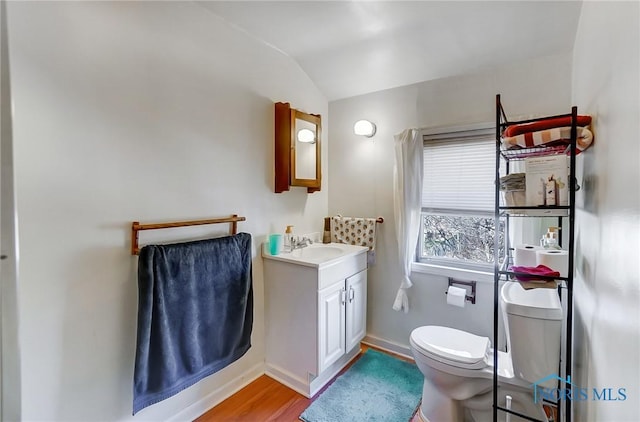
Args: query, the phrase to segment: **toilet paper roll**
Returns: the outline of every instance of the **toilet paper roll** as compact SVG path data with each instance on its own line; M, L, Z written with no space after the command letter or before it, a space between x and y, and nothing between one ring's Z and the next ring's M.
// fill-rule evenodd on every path
M542 247L535 245L526 244L522 244L515 247L514 261L514 265L518 266L533 267L537 265L537 260L536 251L544 249Z
M464 307L465 305L466 289L453 286L449 286L447 293L447 304L459 307Z
M544 265L554 270L559 272L561 277L567 277L568 273L568 251L564 250L545 249L536 251L536 265Z

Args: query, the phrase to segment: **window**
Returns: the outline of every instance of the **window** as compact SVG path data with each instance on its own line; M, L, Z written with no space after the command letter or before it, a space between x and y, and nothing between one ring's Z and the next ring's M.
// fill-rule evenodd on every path
M481 270L491 270L493 266L495 227L494 223L495 136L494 126L485 124L480 126L450 128L446 130L432 130L423 132L424 146L424 166L422 204L422 214L418 253L418 261L430 264L461 268ZM500 236L504 231L502 226L499 231Z

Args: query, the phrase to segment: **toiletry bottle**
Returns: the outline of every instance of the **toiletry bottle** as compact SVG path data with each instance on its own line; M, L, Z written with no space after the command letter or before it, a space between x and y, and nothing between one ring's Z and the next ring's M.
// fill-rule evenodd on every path
M324 225L323 238L322 243L326 244L331 243L331 218L329 217L325 217L324 220Z
M549 227L547 233L542 237L541 242L541 246L546 249L560 249L558 242L558 227Z
M288 225L286 228L285 232L284 241L284 250L290 253L293 249L293 225Z

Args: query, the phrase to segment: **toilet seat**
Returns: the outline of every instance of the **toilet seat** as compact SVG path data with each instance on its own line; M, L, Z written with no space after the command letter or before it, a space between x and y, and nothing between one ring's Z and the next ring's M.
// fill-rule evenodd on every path
M411 333L410 340L419 352L435 360L446 364L452 366L465 369L480 369L486 367L488 364L487 358L490 351L490 342L489 338L479 336L463 331L452 328L439 326L424 326L416 329Z
M490 347L490 340L486 337L477 336L467 332L447 327L435 326L423 326L415 329L410 335L410 344L414 351L429 361L428 365L437 370L461 377L493 379L493 363L495 350ZM513 388L530 390L531 384L515 376L510 355L506 352L498 351L498 381L503 388ZM444 353L445 350L453 358L448 358ZM481 358L477 359L481 354L480 350L485 351ZM467 362L460 362L463 358ZM452 347L456 345L461 347Z

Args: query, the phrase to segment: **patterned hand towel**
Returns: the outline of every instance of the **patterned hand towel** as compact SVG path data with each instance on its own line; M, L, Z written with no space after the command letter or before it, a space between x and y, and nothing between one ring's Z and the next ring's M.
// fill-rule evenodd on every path
M375 264L376 223L377 218L348 217L344 217L337 215L331 218L331 238L332 242L369 247L368 256L368 264L371 265Z

